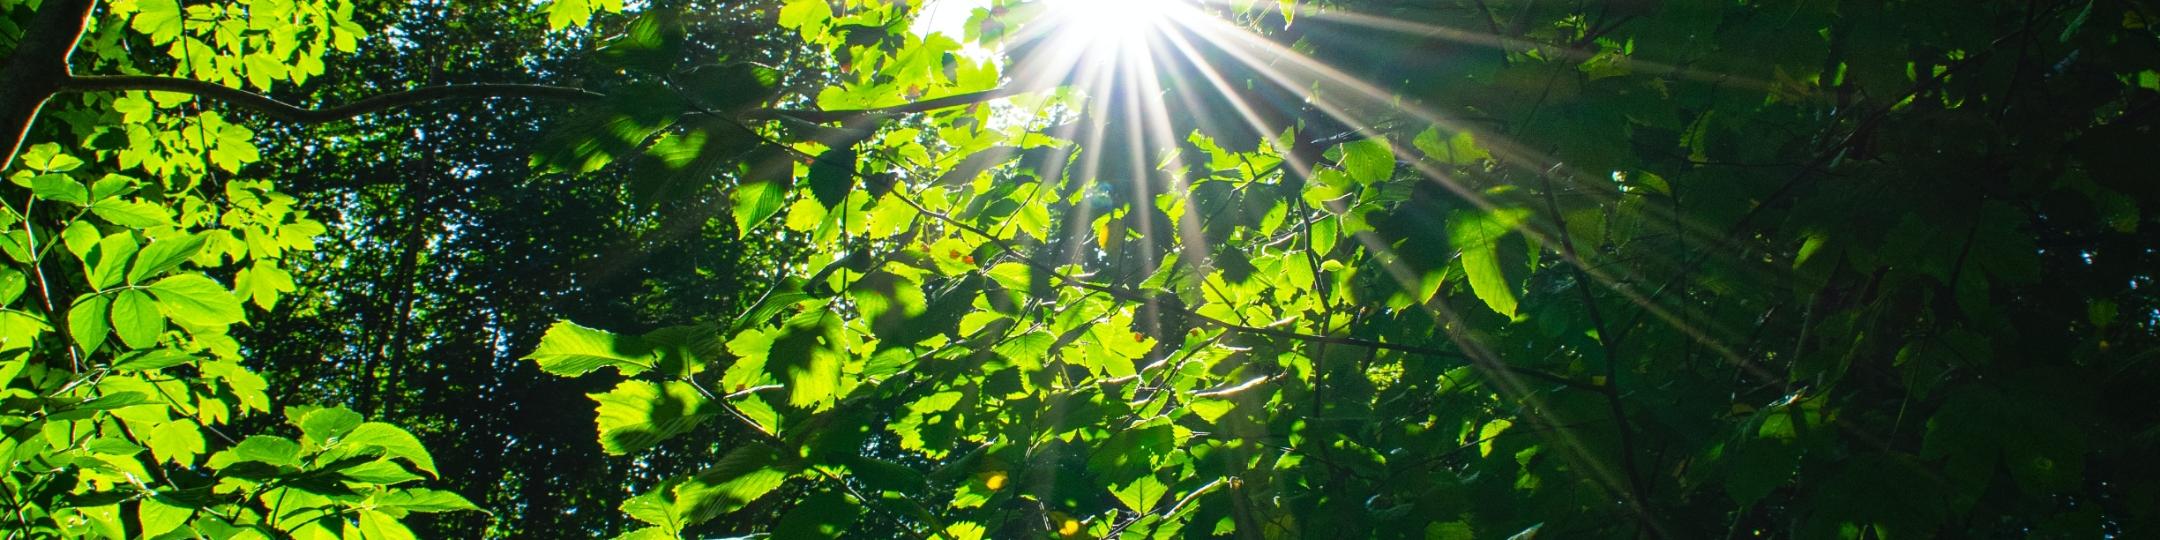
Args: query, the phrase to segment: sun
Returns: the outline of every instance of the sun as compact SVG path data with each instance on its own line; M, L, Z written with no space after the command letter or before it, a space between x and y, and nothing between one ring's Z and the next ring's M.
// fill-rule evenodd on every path
M1079 46L1120 49L1131 48L1146 48L1154 35L1179 16L1186 7L1183 2L1176 0L1043 0L1047 9L1043 19L1054 27L1053 32Z

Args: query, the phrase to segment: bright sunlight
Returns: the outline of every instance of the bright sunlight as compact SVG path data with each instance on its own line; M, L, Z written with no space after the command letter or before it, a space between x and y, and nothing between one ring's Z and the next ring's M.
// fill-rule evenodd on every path
M1144 47L1151 33L1189 8L1180 2L1168 0L1049 0L1047 18L1056 28L1054 32L1077 37L1079 41L1094 46L1118 48L1133 46Z

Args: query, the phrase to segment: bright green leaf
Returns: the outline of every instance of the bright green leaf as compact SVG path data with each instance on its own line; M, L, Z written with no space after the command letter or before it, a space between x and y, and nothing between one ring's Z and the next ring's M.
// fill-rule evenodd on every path
M536 362L543 371L560 376L574 377L605 367L613 367L626 376L639 374L652 369L658 357L651 347L636 337L622 336L586 327L565 321L552 326L542 338L539 347L524 358Z
M711 416L708 400L691 385L680 382L656 383L633 380L621 383L609 392L587 395L597 403L597 420L598 438L603 450L612 455L624 455L642 451L668 439L689 431Z
M219 284L199 274L180 274L163 279L147 287L156 298L160 310L173 320L182 324L207 327L220 327L243 321L244 316L239 299Z
M139 349L155 346L159 337L164 333L166 326L165 316L159 312L157 303L150 295L138 290L122 290L112 301L110 309L111 327L127 347Z
M1449 241L1460 251L1463 269L1475 295L1496 312L1512 318L1516 313L1517 301L1515 289L1504 273L1500 259L1500 240L1511 233L1530 213L1525 209L1502 209L1489 211L1473 210L1457 210L1448 220Z
M105 220L114 224L132 228L150 228L174 225L170 215L164 208L146 202L118 199L106 199L94 202L91 206L92 213Z
M99 295L82 297L69 311L68 318L70 333L76 345L88 354L95 353L103 343L110 329L107 311L111 302L111 297Z
M1367 186L1390 179L1395 171L1396 164L1394 151L1385 139L1375 138L1346 143L1342 146L1343 154L1341 162L1344 169L1358 184Z

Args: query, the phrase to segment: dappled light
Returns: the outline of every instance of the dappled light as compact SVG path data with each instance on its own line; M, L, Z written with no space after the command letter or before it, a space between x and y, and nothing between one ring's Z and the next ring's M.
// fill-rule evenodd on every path
M1602 0L539 0L408 2L365 0L47 0L0 5L0 441L0 538L909 538L918 540L1300 538L2139 538L2160 536L2159 440L2160 212L2147 149L2160 145L2160 11L2140 1Z

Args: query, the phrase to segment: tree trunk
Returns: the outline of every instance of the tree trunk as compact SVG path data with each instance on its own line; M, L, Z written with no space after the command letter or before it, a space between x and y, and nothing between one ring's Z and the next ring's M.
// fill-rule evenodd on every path
M71 75L68 60L87 25L88 18L96 4L95 0L46 0L25 29L21 41L0 70L0 171L9 167L45 102L63 87Z

